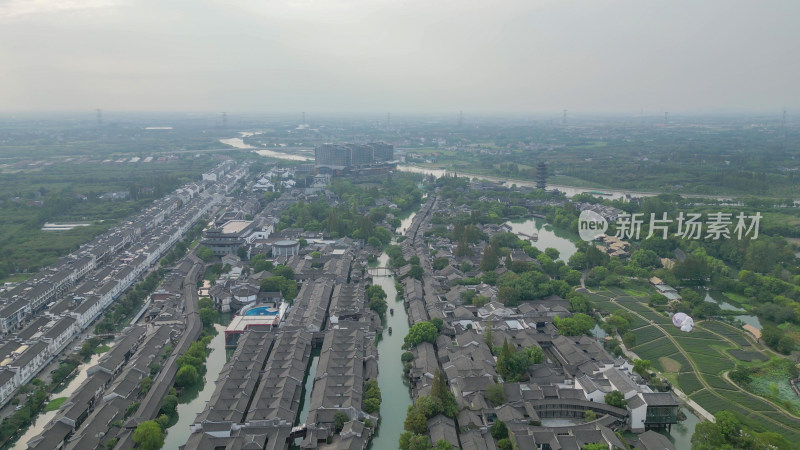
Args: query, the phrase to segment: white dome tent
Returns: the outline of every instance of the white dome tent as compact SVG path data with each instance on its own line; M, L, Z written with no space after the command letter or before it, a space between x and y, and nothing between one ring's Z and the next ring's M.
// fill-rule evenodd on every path
M680 312L673 315L672 320L673 324L677 327L681 329L681 331L687 332L691 332L694 326L694 322L692 318L684 313Z

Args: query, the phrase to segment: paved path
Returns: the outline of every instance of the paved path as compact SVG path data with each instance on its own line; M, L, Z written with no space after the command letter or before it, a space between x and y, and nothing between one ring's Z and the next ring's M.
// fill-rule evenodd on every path
M606 296L613 303L619 306L634 315L649 323L664 334L664 336L672 342L679 351L688 361L698 379L707 391L716 397L726 401L729 401L708 383L694 361L672 335L667 332L658 324L646 318L637 312L616 301L616 297L613 298ZM759 396L754 395L734 384L733 386L738 390L775 407L777 412L793 420L798 421L798 426L794 427L786 425L758 411L750 410L751 415L791 432L796 432L800 425L800 420L796 417L788 413L773 403ZM705 416L705 412L700 414Z

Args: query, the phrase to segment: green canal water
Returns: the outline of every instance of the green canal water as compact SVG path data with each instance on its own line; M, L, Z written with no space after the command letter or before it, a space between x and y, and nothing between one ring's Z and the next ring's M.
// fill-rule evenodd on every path
M378 382L382 396L382 403L380 409L380 422L376 433L368 448L378 450L398 448L399 437L403 432L403 426L408 406L412 403L408 383L403 376L403 369L401 359L403 340L409 329L407 312L404 307L402 297L398 299L394 276L374 276L373 284L381 286L386 293L389 307L394 309L394 315L388 314L384 326L384 331L377 341L379 357L379 369ZM379 259L379 267L385 267L388 263L389 257L384 253ZM394 331L391 335L387 332L389 327Z
M226 355L224 331L226 326L215 324L216 334L209 345L210 352L206 361L206 372L203 383L193 389L187 389L182 399L186 403L180 402L177 408L177 422L168 428L164 444L161 448L168 449L177 449L181 445L185 444L190 434L190 426L194 421L198 414L204 410L216 387L215 382L227 359Z
M543 219L537 218L533 218L522 221L514 221L506 222L511 228L513 233L522 233L528 236L538 235L538 240L530 242L534 247L542 251L549 247L554 248L559 251L559 259L566 262L577 250L576 244L581 242L580 238L577 233L573 233L560 229L556 228L549 224Z

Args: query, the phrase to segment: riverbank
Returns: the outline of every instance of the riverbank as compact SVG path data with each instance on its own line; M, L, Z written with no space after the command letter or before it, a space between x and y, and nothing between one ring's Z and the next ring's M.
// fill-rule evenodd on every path
M373 284L381 286L386 293L388 306L394 310L394 314L387 314L384 325L384 330L377 340L379 359L378 385L381 390L383 400L380 409L380 421L375 434L368 448L376 450L396 448L400 437L403 432L403 424L408 406L412 403L408 381L404 378L401 357L404 338L409 328L408 316L404 306L402 297L398 298L395 282L395 276L373 276ZM384 251L378 260L378 267L387 267L389 263L389 256ZM408 228L413 220L415 213L403 220L399 229L403 230ZM387 332L390 327L393 333Z
M177 420L175 424L168 428L163 447L165 449L176 449L187 442L190 434L190 426L194 421L198 413L202 412L215 389L215 382L226 361L225 340L224 331L226 327L215 323L214 327L217 333L212 339L208 347L210 351L205 363L206 369L202 384L185 392L177 408Z

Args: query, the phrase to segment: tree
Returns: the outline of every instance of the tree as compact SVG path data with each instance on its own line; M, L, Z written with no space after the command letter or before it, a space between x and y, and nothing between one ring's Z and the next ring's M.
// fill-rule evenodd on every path
M695 431L691 438L692 449L705 450L714 450L724 448L726 441L717 424L709 421L704 421L695 425Z
M152 420L146 421L138 425L133 434L133 440L142 450L156 450L162 448L164 441L164 434L160 426L155 421Z
M630 324L628 320L623 317L616 314L612 314L605 319L605 325L604 329L611 334L617 333L624 334L629 328Z
M160 427L163 431L166 431L168 424L170 420L169 418L170 417L165 414L160 414L155 420L155 421Z
M368 398L363 401L364 411L371 414L379 410L380 406L380 400L379 400L375 398Z
M411 432L415 434L425 434L427 431L427 417L420 411L412 406L410 406L409 411L406 418L404 422L404 429Z
M605 395L605 403L611 406L614 406L620 408L625 408L627 403L622 393L617 390L613 390L613 391Z
M570 311L577 313L587 313L591 311L594 306L585 297L579 294L575 293L572 295L570 295L568 299L570 303Z
M715 414L716 423L720 431L728 442L735 442L739 437L741 428L741 424L734 414L729 411L720 411Z
M597 419L597 415L594 411L589 409L590 410L586 410L584 414L584 419L586 423L591 422Z
M525 352L529 360L529 364L540 364L544 361L545 357L544 353L541 347L533 345L526 348Z
M198 313L204 326L209 326L213 325L216 321L218 317L218 310L211 308L200 308Z
M295 275L292 269L285 265L276 265L272 270L273 274L277 276L281 276L288 280L294 280Z
M593 319L589 316L583 313L579 313L570 318L565 318L555 317L553 322L561 334L567 336L577 336L585 334L588 334L595 324Z
M581 450L605 450L609 449L607 444L595 443L591 443L584 445Z
M343 428L345 423L349 421L350 419L348 415L342 412L336 412L334 415L334 423L336 432L340 432Z
M465 257L469 257L473 255L473 252L469 244L465 238L458 240L457 248L454 255L458 258Z
M524 374L530 364L526 352L517 352L513 345L505 340L497 360L496 367L497 371L505 380L514 382L519 380L520 376Z
M433 261L432 265L433 269L438 271L443 269L449 265L449 261L447 258L443 257L438 257Z
M480 265L480 269L485 272L495 270L499 265L499 258L496 251L492 245L487 245L484 250Z
M491 434L494 438L498 440L503 439L508 437L508 431L507 427L504 422L500 420L496 420L492 425L490 429Z
M203 246L199 246L196 251L197 257L206 262L213 260L215 256L213 251L207 247Z
M424 274L424 270L421 266L417 265L412 265L411 269L409 270L408 275L418 280L421 280Z
M631 332L626 332L622 337L623 342L626 347L630 348L636 345L636 336L635 334Z
M458 406L454 395L447 385L447 381L443 373L438 368L435 372L431 388L431 397L439 400L441 404L442 413L449 417L454 418L458 412Z
M208 297L203 297L198 300L198 304L199 308L213 308L214 304L212 299Z
M554 248L549 247L545 249L544 254L546 254L550 259L555 261L559 258L560 254L558 250Z
M791 353L795 348L795 342L793 338L787 335L785 335L779 339L776 350L781 353L787 355Z
M402 450L430 450L429 440L426 435L412 433L412 432L407 431L400 435L399 444L399 448Z
M448 442L443 439L439 439L441 440L437 441L434 447L434 450L452 450L453 446Z
M498 440L497 445L498 449L501 450L513 450L513 445L509 437Z
M293 279L287 278L281 275L277 275L266 278L260 282L260 290L263 292L280 292L283 298L289 301L293 300L297 294L297 284Z
M149 376L145 376L140 382L140 394L144 395L148 392L152 384L152 378Z
M433 343L438 335L438 331L435 325L427 320L423 322L419 322L413 325L404 339L404 348L408 349L413 347L422 342L428 342Z
M471 302L473 306L478 307L482 307L486 305L491 300L487 297L482 295L477 295L473 297L472 302Z
M507 401L507 398L502 384L495 383L487 387L486 398L495 406L499 406L503 404Z
M183 365L178 371L175 378L175 384L180 387L185 387L193 385L197 382L199 378L197 370L193 365Z
M494 344L493 343L493 334L492 329L494 324L490 321L485 325L484 330L484 342L489 346L490 350Z
M648 302L649 306L653 307L654 306L661 306L665 305L669 302L668 301L667 297L657 293L656 293L649 295L649 300Z
M642 268L655 267L661 267L661 260L655 252L651 250L646 250L640 249L634 251L631 255L630 262L635 265Z
M179 401L177 397L173 395L166 395L162 401L161 407L161 411L167 414L171 414L175 412Z
M382 396L377 380L368 380L364 385L364 411L371 413L378 411L382 400Z
M651 362L648 360L635 359L633 366L633 371L645 378L649 378L649 371L651 367Z

